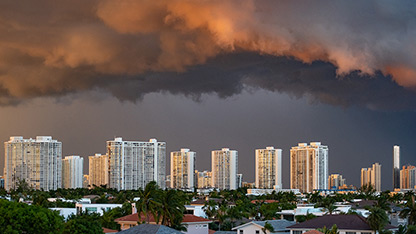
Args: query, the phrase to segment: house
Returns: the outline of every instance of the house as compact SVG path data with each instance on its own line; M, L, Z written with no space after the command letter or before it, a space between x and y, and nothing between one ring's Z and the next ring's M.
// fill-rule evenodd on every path
M142 224L116 233L123 234L182 234L182 232L176 230L169 227L163 225L151 224Z
M339 234L375 234L375 231L372 230L366 219L359 215L355 214L347 215L343 215L340 214L336 215L327 215L319 217L300 223L288 227L290 234L303 234L308 231L317 229L325 227L330 228L335 224L338 228ZM395 230L398 228L391 225L387 225L386 229L391 230Z
M182 219L182 224L186 225L188 231L183 233L194 234L208 234L208 224L212 222L212 221L207 219L190 214L184 214L183 221ZM115 219L114 221L121 225L121 230L126 230L132 227L137 226L139 222L142 222L147 220L147 218L149 219L148 223L151 224L156 224L156 222L152 214L147 217L144 214L141 215L141 219L139 220L138 212L133 214L129 215Z
M89 212L93 212L97 213L102 216L104 213L104 211L108 211L114 208L118 207L122 207L122 204L99 204L93 203L95 204L90 204L76 203L76 210L77 214L88 211Z
M287 227L295 224L295 222L293 221L281 220L269 220L265 221L252 221L248 223L238 226L232 229L237 231L237 234L260 234L264 233L262 230L267 222L268 223L273 227L273 232L271 232L267 230L266 232L267 234L274 233L279 233L283 234L285 233L289 234L289 229L288 231Z

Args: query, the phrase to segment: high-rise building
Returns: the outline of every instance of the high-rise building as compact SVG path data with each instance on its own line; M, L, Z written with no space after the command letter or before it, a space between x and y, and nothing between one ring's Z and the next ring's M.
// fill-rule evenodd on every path
M415 189L416 183L416 167L414 166L409 165L407 166L403 166L403 168L400 172L400 189Z
M56 140L53 140L51 136L37 136L36 139L24 139L20 136L13 136L9 141L4 143L5 147L5 167L4 171L5 179L5 190L16 189L19 182L24 180L27 184L35 189L42 189L46 191L51 190L55 190L61 187L62 177L62 143Z
M379 163L375 163L369 168L362 168L361 171L361 186L368 185L366 186L370 185L378 192L382 191L381 190L381 166Z
M400 188L400 150L400 146L396 145L393 148L393 189L397 189Z
M195 174L194 176L195 168L195 159L196 153L191 151L188 149L182 149L179 151L171 152L171 174L170 183L171 181L170 187L177 189L193 189L195 186L194 180Z
M125 141L120 137L111 141L107 141L107 152L109 165L109 187L121 190L127 190L143 188L151 181L155 181L160 188L165 188L166 182L166 142L159 142L155 139L151 139L147 142L141 141Z
M106 155L102 155L97 153L93 156L89 156L89 174L88 179L89 187L92 188L95 186L108 185L108 169L109 171L108 162L108 156Z
M238 170L238 152L235 150L231 150L228 148L223 148L222 150L218 150L212 151L212 187L219 189L228 189L233 190L238 188L238 180L237 176Z
M346 181L343 177L342 175L338 174L331 174L328 179L328 188L331 189L338 189L343 186L346 185Z
M66 156L62 161L62 187L65 188L82 188L83 186L83 158L79 156Z
M282 188L282 149L276 149L273 147L266 147L266 149L259 149L255 150L255 180L256 188L265 189Z
M89 175L88 174L84 174L83 177L83 188L89 188Z
M292 147L290 151L290 162L291 174L290 179L291 185L291 189L299 189L300 192L311 192L316 189L328 189L328 146L321 145L321 142L311 142L309 146L305 143L299 143L298 146Z
M196 169L195 174L196 172L197 182L197 188L211 188L212 186L212 172L208 171L204 171L198 172Z

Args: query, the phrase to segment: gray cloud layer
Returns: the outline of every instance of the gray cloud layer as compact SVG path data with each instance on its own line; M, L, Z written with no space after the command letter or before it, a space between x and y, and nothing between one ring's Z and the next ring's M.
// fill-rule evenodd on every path
M412 1L397 2L393 1L315 1L311 2L254 0L224 1L183 0L161 1L84 1L58 2L49 0L33 1L15 1L5 0L0 3L0 104L13 104L25 99L40 96L60 96L70 93L100 88L123 100L135 100L146 93L164 91L197 97L202 93L216 93L223 98L239 92L246 87L255 87L292 94L297 97L306 95L315 100L338 105L358 105L376 109L405 108L414 109L415 94L399 86L413 89L416 85L416 52L414 44L416 34L416 4Z

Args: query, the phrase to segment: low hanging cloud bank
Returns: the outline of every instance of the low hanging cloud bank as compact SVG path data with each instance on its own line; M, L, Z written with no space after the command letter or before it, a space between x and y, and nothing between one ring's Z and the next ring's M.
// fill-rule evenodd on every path
M415 108L409 101L414 100L416 95L411 90L416 87L416 20L416 3L409 1L400 2L381 0L339 2L326 1L301 2L297 1L247 0L213 1L199 0L143 1L124 0L118 1L102 0L59 2L49 0L31 1L27 0L17 1L5 0L0 3L0 104L13 104L25 99L42 96L57 96L99 88L113 94L120 99L133 101L150 92L164 91L194 96L204 93L217 93L221 98L238 93L245 87L256 87L279 92L286 92L298 97L308 95L314 100L337 105L358 105L373 108ZM407 100L405 104L395 105L396 100Z

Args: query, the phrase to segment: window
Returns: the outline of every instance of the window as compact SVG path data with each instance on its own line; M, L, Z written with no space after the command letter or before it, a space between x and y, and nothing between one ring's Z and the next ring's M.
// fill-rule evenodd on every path
M255 231L256 234L260 234L260 231L258 230Z
M243 234L245 232L243 230L239 230L239 234Z
M373 234L370 232L361 232L361 234Z
M302 234L302 231L296 230L295 231L294 229L293 234Z
M346 232L346 234L356 234L356 232Z

